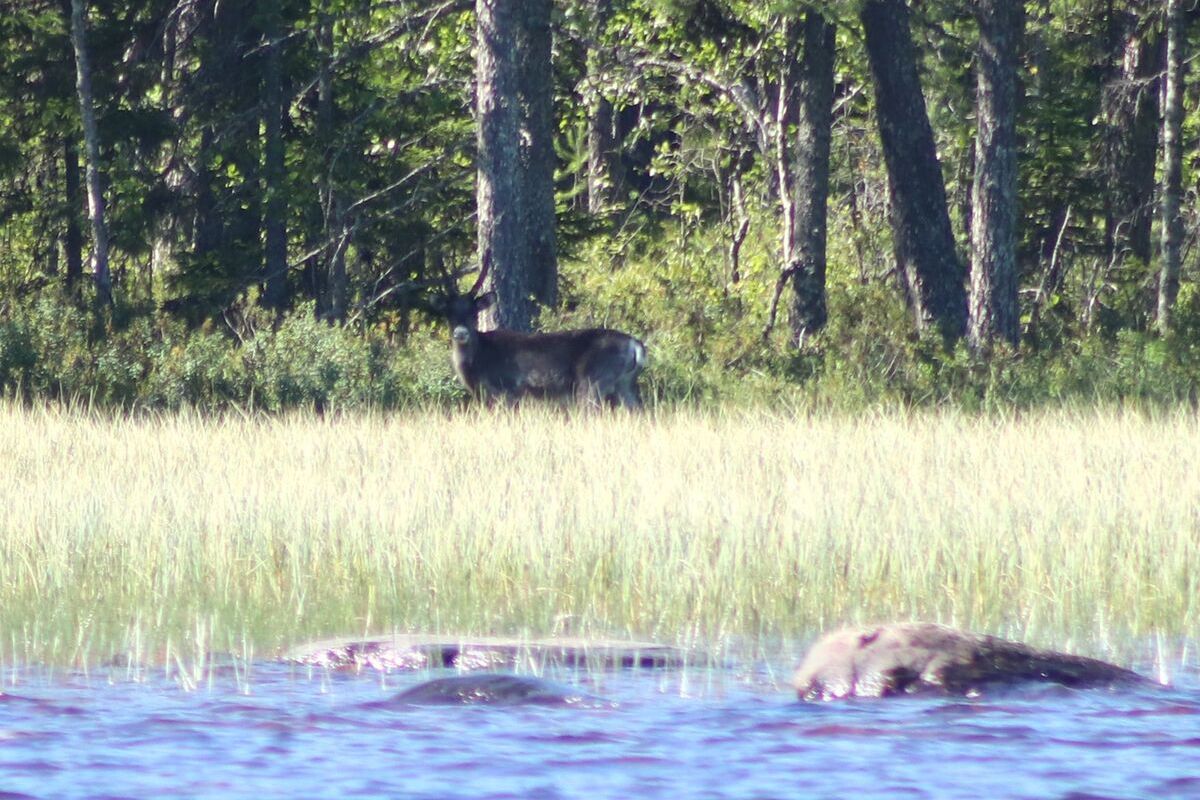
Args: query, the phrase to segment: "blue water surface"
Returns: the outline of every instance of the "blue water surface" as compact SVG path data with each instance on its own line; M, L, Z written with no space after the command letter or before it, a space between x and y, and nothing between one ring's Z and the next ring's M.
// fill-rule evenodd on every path
M786 686L786 669L709 669L564 672L550 676L600 698L578 706L407 706L391 698L432 674L339 674L279 664L258 664L250 674L218 672L198 687L182 687L178 678L149 675L134 681L94 674L10 675L0 699L0 798L217 797L590 798L842 798L1200 798L1200 681L1194 673L1175 676L1175 686L1108 691L1040 687L973 698L920 697L807 704L796 701Z

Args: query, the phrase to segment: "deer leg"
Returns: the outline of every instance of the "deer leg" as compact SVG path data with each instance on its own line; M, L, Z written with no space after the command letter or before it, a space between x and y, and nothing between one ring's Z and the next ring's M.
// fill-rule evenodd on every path
M590 410L600 410L603 406L604 395L598 384L595 381L588 379L578 381L576 391L576 400L579 405Z
M616 380L606 380L601 387L600 392L605 406L610 409L615 409L622 403L620 379Z
M617 396L621 405L632 410L638 410L642 408L642 403L636 377L635 376L621 382Z
M474 394L479 402L489 411L494 411L498 408L513 410L518 404L518 398L510 392L485 387L481 385Z
M626 365L626 369L613 381L614 387L614 401L618 401L620 405L630 409L640 409L642 405L637 382L638 375L641 371L641 364L635 359Z

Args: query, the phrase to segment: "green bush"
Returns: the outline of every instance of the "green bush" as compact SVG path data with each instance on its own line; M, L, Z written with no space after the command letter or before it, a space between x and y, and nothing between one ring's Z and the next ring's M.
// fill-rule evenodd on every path
M310 304L287 315L275 331L255 335L245 346L245 358L252 377L255 405L271 410L299 407L326 409L367 405L372 401L369 345L350 328L335 326L316 320Z
M394 347L378 342L373 343L373 358L377 373L374 381L376 389L375 403L384 408L437 406L448 407L465 402L466 393L452 370L450 358L450 349L446 335L440 329L435 333L420 331L409 337L403 346Z
M242 350L230 336L205 330L188 334L174 325L164 331L164 339L152 346L152 367L140 394L140 401L149 406L175 408L183 406L214 409L232 404L241 405L248 403L251 396L252 382Z

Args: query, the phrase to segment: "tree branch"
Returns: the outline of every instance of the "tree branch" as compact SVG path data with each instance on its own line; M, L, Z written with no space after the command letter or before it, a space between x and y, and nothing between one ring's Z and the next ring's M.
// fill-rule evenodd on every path
M635 69L649 67L663 69L678 79L702 83L728 99L742 112L745 126L754 138L761 152L765 154L770 152L771 137L768 123L760 106L758 93L747 80L727 81L681 61L645 55L619 61L624 65Z

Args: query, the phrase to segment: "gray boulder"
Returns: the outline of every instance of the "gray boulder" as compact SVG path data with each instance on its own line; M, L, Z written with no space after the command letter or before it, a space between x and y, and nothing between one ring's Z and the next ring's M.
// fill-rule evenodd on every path
M574 688L532 677L497 673L477 673L435 679L419 684L397 695L395 701L403 704L426 705L578 705L599 703L598 699Z
M397 634L377 637L347 637L306 643L280 656L284 662L327 669L358 672L369 669L384 671L407 671L451 667L462 671L510 669L532 665L598 668L658 668L682 666L698 657L676 648L650 642L562 637L533 639L422 634Z
M1136 673L1099 660L1038 649L996 637L962 631L939 624L918 622L889 624L841 630L824 636L810 649L792 680L800 698L807 700L826 700L850 697L883 697L927 691L969 695L987 688L1046 681L1072 687L1088 687L1143 683L1148 681Z

